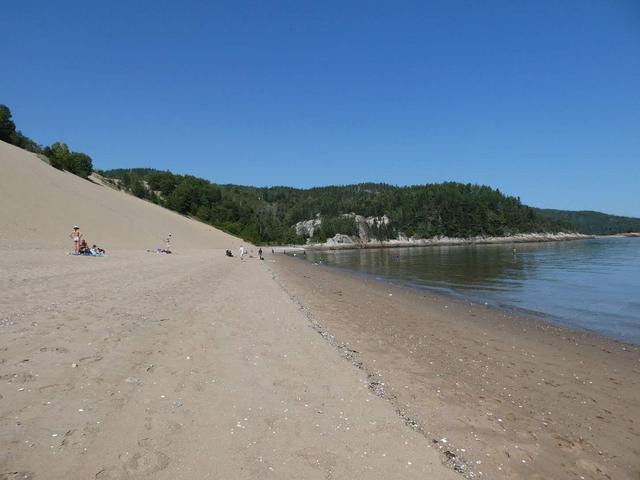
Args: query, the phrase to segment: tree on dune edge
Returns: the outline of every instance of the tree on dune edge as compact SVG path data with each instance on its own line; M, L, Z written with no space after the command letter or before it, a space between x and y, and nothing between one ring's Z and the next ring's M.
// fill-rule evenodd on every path
M83 153L70 151L67 145L63 143L57 142L43 150L44 155L49 159L52 166L59 169L68 171L86 179L93 171L92 159L87 155Z
M68 147L65 143L57 142L48 147L43 147L24 135L17 129L10 110L6 105L0 104L0 140L1 140L34 153L45 155L53 167L61 170L65 170L84 178L88 178L93 171L93 165L91 157L85 153L70 151Z
M32 140L24 135L21 131L17 130L16 126L12 118L12 114L9 108L5 105L0 104L0 140L1 140L29 151L36 153L41 153L41 147Z

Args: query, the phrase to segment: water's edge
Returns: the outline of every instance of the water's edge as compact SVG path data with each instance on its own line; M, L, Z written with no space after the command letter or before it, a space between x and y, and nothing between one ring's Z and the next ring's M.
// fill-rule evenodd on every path
M480 305L496 309L508 314L534 321L542 322L571 331L586 333L622 344L631 345L640 345L640 341L635 338L626 338L588 327L575 322L570 318L564 318L549 312L515 305L491 298L481 299L479 294L468 294L463 290L457 290L453 288L431 284L423 280L419 282L388 275L363 271L356 268L328 263L321 262L322 266L330 268L335 271L371 279L415 292L428 292L467 302L471 304ZM298 257L302 260L313 261L313 259L290 251L289 255Z

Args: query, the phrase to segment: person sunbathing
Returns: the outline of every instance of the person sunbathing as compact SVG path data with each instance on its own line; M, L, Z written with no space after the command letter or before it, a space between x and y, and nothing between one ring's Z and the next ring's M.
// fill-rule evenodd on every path
M99 247L98 248L95 244L91 247L90 251L91 255L96 256L101 256L105 254L106 253L105 250Z
M79 249L78 252L81 255L90 255L91 253L87 243L86 240L82 239L80 243Z

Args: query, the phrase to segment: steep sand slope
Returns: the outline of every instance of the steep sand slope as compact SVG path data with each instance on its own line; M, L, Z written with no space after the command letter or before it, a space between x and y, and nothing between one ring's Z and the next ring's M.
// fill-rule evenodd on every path
M170 232L174 239L173 245L176 250L238 247L240 240L213 228L129 195L53 168L31 153L0 141L0 231L0 246L17 249L28 248L52 248L69 249L71 244L68 236L74 224L79 225L87 240L100 245L109 250L116 248L144 250L160 246L163 238Z

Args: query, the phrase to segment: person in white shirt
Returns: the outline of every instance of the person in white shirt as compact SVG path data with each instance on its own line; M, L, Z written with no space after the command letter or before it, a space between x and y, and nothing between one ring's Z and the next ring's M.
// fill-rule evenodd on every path
M241 246L239 250L239 255L241 259L242 260L244 256L245 252L244 246Z

